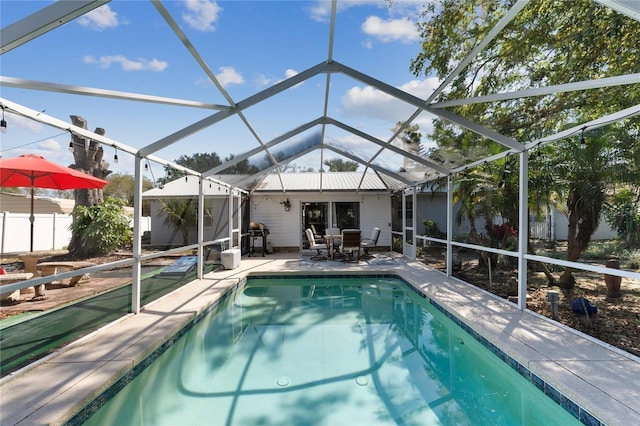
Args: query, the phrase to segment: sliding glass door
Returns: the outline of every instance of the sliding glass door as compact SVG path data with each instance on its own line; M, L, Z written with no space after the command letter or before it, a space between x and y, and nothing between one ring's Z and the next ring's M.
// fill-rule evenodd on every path
M360 202L355 202L303 202L301 210L302 214L302 249L308 249L309 243L304 233L305 229L310 229L314 230L318 236L324 235L327 228L332 227L336 227L341 230L346 229L360 229Z
M333 227L338 227L341 231L344 229L360 229L360 202L335 202L331 203L332 207L332 221Z

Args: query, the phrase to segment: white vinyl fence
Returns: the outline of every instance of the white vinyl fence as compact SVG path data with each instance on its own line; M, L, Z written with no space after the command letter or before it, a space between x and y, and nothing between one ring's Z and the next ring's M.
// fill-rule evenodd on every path
M566 215L555 211L553 214L549 214L542 218L530 217L529 237L535 239L541 239L555 241L559 240L563 241L568 239L568 219ZM601 218L599 226L594 234L592 235L591 240L602 240L615 239L618 234L605 222L604 217Z
M66 249L71 239L71 232L69 228L72 222L72 218L70 214L51 213L49 214L35 214L34 227L34 250L51 250ZM2 253L22 252L30 250L30 225L28 213L20 213L0 212L0 248ZM141 222L142 232L150 231L150 217L143 217ZM132 219L130 217L131 225L133 226Z

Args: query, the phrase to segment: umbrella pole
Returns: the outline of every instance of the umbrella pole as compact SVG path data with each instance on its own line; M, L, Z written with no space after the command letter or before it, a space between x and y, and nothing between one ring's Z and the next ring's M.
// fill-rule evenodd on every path
M32 184L31 189L31 196L30 205L31 213L29 218L30 224L30 251L33 252L34 232L34 187Z

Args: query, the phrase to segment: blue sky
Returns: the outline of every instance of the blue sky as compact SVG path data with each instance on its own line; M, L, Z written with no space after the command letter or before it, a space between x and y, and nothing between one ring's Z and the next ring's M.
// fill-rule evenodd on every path
M150 2L116 0L1 56L0 68L2 76L199 101L227 105L225 98L211 82ZM326 60L328 51L330 1L179 1L163 3L234 101L238 102L284 79ZM333 59L421 98L426 98L437 86L436 80L413 76L409 71L410 62L421 49L415 24L422 2L393 2L393 8L385 1L338 2ZM131 147L142 148L209 115L215 111L1 87L1 97L68 122L70 114L84 116L91 130L103 126L107 136ZM328 115L384 140L388 139L396 122L409 117L415 109L392 100L380 92L346 76L332 75ZM322 115L326 77L320 75L245 111L245 116L261 140L265 142L305 122ZM1 136L1 155L6 158L26 153L36 153L63 164L70 164L74 159L67 149L71 137L62 131L7 113L8 132ZM169 160L199 152L216 152L223 158L231 154L241 154L259 145L238 117L234 117L186 138L155 154ZM3 28L45 6L50 2L1 0L0 4L1 24ZM351 152L368 152L372 150L344 132L332 129L328 135ZM132 158L120 153L118 164L112 164L113 148L106 147L106 158L115 172L133 173ZM317 168L316 158L311 155L293 162ZM419 117L423 132L428 131L429 117Z

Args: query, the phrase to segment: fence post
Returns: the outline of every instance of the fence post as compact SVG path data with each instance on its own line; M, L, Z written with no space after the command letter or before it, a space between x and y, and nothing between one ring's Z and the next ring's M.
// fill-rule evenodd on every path
M56 244L56 232L57 218L57 214L55 211L53 214L53 221L52 228L53 232L52 239L52 249L55 250L57 249Z
M9 212L2 212L2 233L0 245L0 251L1 253L5 253L5 237L6 233L7 217L9 214Z

